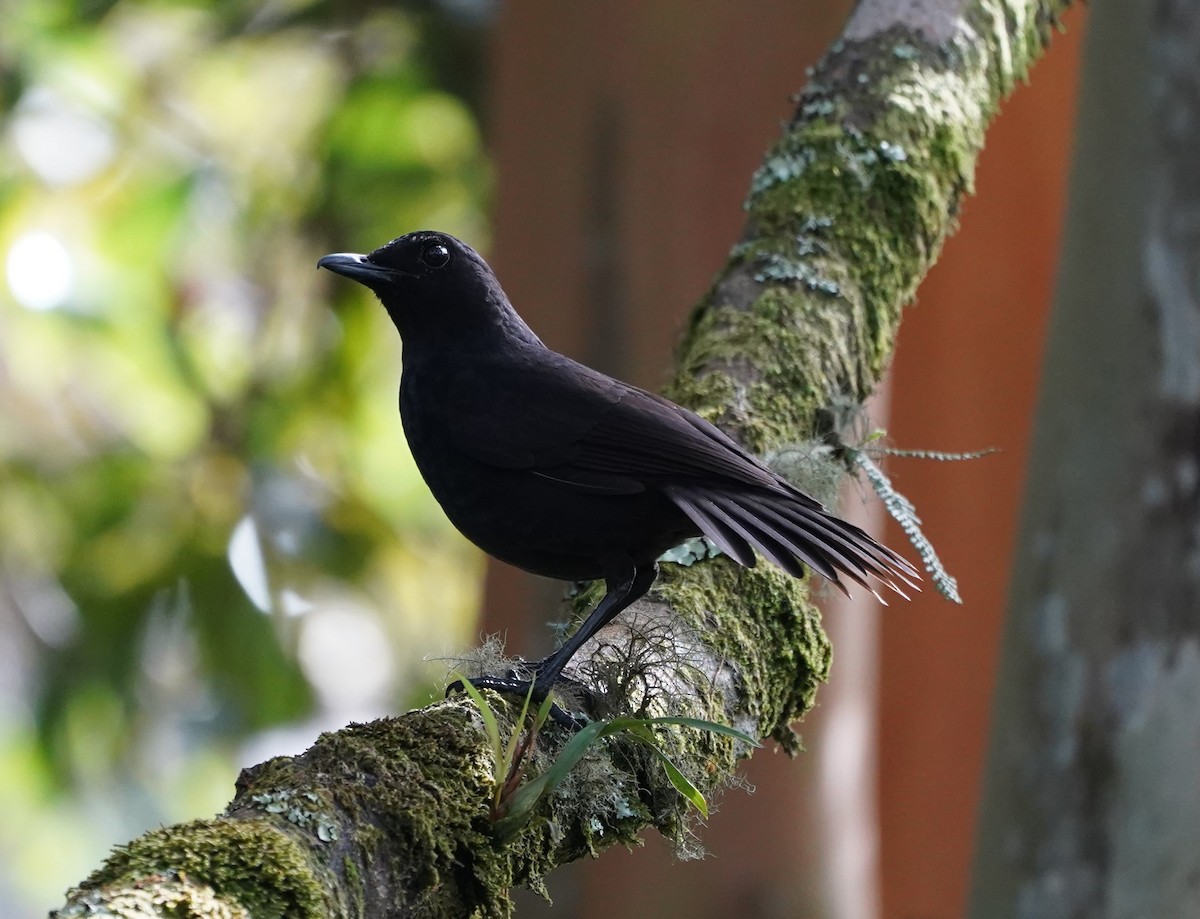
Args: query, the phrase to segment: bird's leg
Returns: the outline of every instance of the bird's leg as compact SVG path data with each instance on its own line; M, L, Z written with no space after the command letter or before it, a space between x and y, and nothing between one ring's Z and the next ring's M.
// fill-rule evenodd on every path
M534 679L522 679L512 672L505 676L485 675L471 679L472 685L511 695L525 696L533 683L532 699L536 704L544 700L560 677L563 669L583 644L617 615L646 593L656 578L658 568L652 563L636 567L627 557L618 568L615 564L605 576L606 588L605 595L580 626L557 651L540 661L530 664ZM585 723L554 705L551 710L551 716L557 722L575 730ZM447 688L447 694L462 688L462 681L456 681Z
M553 654L534 665L535 681L535 695L545 696L557 681L563 669L583 644L621 612L645 594L653 583L657 575L657 566L652 563L639 567L623 570L617 579L606 577L606 594L574 633Z

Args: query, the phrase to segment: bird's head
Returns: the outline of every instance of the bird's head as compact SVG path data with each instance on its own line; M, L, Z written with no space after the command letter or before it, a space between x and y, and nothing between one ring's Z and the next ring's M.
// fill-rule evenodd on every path
M419 231L401 236L365 255L350 253L337 253L323 256L317 265L361 283L379 297L405 341L411 345L419 338L438 337L443 342L468 340L480 335L487 340L498 334L538 340L511 307L490 266L472 248L449 234L433 231Z

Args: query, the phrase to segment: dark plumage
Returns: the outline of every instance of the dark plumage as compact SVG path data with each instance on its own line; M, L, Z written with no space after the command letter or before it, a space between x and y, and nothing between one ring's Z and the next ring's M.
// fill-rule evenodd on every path
M655 559L688 537L705 534L741 565L754 566L754 549L790 574L802 576L807 565L845 591L844 577L866 587L872 577L898 592L918 575L909 563L860 529L830 514L816 501L781 478L710 423L666 399L608 377L547 348L514 311L491 269L473 249L447 234L425 231L402 236L366 256L344 253L325 256L318 265L362 283L378 295L405 343L399 406L407 439L418 468L451 521L466 537L494 557L537 574L565 580L605 579L607 594L560 650L532 667L537 695L548 692L571 656L586 639L649 589L656 575ZM529 684L511 677L487 677L485 685L522 692Z

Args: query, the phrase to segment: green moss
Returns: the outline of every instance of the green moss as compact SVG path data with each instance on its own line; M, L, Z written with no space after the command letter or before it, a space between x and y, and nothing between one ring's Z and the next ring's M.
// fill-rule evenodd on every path
M342 873L349 894L353 904L352 916L366 916L365 888L361 873L357 864L347 855L343 858Z
M209 885L221 899L237 902L256 919L275 917L324 917L331 913L334 902L303 845L265 820L237 820L221 818L159 829L146 834L123 847L117 847L99 870L83 883L85 888L135 884L139 879L155 875L184 879Z
M693 407L732 423L752 448L762 452L812 436L815 416L839 393L863 401L875 388L887 365L901 313L951 228L958 198L969 188L983 130L981 76L957 73L909 43L903 56L885 53L900 41L890 35L841 51L861 69L859 81L847 87L844 79L821 80L847 66L836 51L826 58L801 102L801 115L767 155L748 198L749 230L713 289L696 312L680 352L679 374L671 391ZM840 94L834 95L822 86L839 85Z
M320 775L324 790L351 830L351 860L370 867L371 877L357 882L368 889L367 898L390 890L397 906L422 890L456 891L461 896L438 898L436 916L506 916L512 910L506 892L513 882L510 858L493 848L486 811L491 779L482 736L474 725L469 701L360 725L324 735L298 760L273 760L244 774L239 801L267 791L303 787L304 776Z
M665 566L658 589L682 618L702 633L715 652L734 663L746 690L746 702L762 736L771 736L790 749L795 749L795 740L789 725L813 707L817 688L828 676L831 658L831 647L821 625L819 612L807 597L805 583L767 565L745 570L729 559L716 559L685 568Z
M1018 81L1026 80L1033 64L1043 53L1055 28L1061 28L1061 16L1070 5L1070 0L1045 0L1037 4L1004 2L973 4L967 10L968 22L978 35L991 45L986 56L988 84L991 96L998 100L1009 94Z

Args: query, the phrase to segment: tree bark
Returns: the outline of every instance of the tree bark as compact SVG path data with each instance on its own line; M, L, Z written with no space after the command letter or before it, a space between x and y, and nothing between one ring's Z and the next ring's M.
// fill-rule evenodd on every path
M1200 466L1200 126L1200 8L1186 2L1127 0L1095 6L1086 54L1078 149L1058 302L1052 321L1020 550L1016 564L977 853L972 917L1180 917L1200 914L1200 725L1195 710L1200 694Z
M998 8L988 0L862 1L841 37L815 69L791 121L751 182L746 233L688 325L670 395L714 420L810 489L832 494L841 470L836 458L802 466L794 460L835 431L875 388L890 356L902 309L935 259L967 192L988 120L1043 49L1065 0L1023 0ZM119 850L70 896L59 917L103 909L123 915L238 915L501 916L510 913L509 887L537 884L554 866L618 843L631 843L649 825L687 844L686 808L654 762L634 745L616 741L599 748L568 785L540 805L539 818L516 839L503 845L492 836L486 803L495 780L478 712L461 699L324 736L304 756L271 761L242 773L237 796L223 817L150 832ZM804 584L766 566L745 570L720 557L686 567L669 565L652 595L586 648L572 674L606 696L610 710L706 716L797 749L789 724L809 709L829 664L829 646ZM729 780L744 749L706 733L678 732L668 740L679 766L706 792ZM546 768L567 738L551 729L540 738L533 771Z

